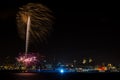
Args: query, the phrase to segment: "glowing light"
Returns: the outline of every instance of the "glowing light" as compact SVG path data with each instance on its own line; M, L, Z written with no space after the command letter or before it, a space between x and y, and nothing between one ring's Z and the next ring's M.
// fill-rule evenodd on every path
M33 54L23 54L21 55L17 58L16 58L18 62L24 64L25 66L29 66L37 64L38 61L39 63L39 59L40 57L39 56L32 53Z
M62 69L60 69L60 73L64 73L64 70Z

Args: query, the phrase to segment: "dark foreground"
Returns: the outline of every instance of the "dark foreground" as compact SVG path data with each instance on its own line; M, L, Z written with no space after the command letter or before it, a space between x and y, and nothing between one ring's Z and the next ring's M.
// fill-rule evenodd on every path
M17 73L13 72L13 73L4 72L0 72L0 80L120 80L120 73L116 72L112 73L72 73L74 72L70 73L64 73L60 74L62 73L53 72L49 72L35 73Z

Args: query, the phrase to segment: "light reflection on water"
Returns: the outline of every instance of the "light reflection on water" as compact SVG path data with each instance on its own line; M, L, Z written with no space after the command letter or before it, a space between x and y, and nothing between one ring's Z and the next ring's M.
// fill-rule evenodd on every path
M62 80L57 78L58 79L56 79L54 75L53 76L49 75L40 74L36 73L13 73L13 79L15 80Z
M14 73L13 76L14 74L14 79L17 80L39 80L43 78L43 76L42 78L39 74L39 77L37 73Z
M116 79L120 80L120 73L66 73L62 74L58 73L1 73L0 76L0 80L116 80Z
M15 75L22 76L34 76L38 74L34 73L14 73Z

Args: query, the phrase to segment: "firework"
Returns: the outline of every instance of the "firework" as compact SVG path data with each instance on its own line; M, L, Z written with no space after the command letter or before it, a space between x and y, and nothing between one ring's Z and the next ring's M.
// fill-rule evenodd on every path
M36 65L39 61L40 63L40 61L42 58L43 57L38 54L32 53L26 54L22 53L24 54L20 54L20 56L16 58L19 63L21 63L26 66Z
M35 3L29 3L26 5L22 5L24 6L20 7L20 9L18 13L16 18L17 20L18 32L21 38L25 40L27 22L28 20L28 16L30 16L31 20L29 21L31 21L30 29L29 33L30 31L30 41L29 41L30 43L35 42L40 42L46 40L47 37L52 28L52 26L54 18L52 15L52 11L50 10L45 6L41 4Z

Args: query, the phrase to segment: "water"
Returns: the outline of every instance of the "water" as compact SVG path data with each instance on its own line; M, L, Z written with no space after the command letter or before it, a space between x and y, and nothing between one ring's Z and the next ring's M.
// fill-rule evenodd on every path
M1 74L0 72L0 80L120 80L120 73L62 73L64 74L56 73L51 73L47 72L49 73L3 73Z

